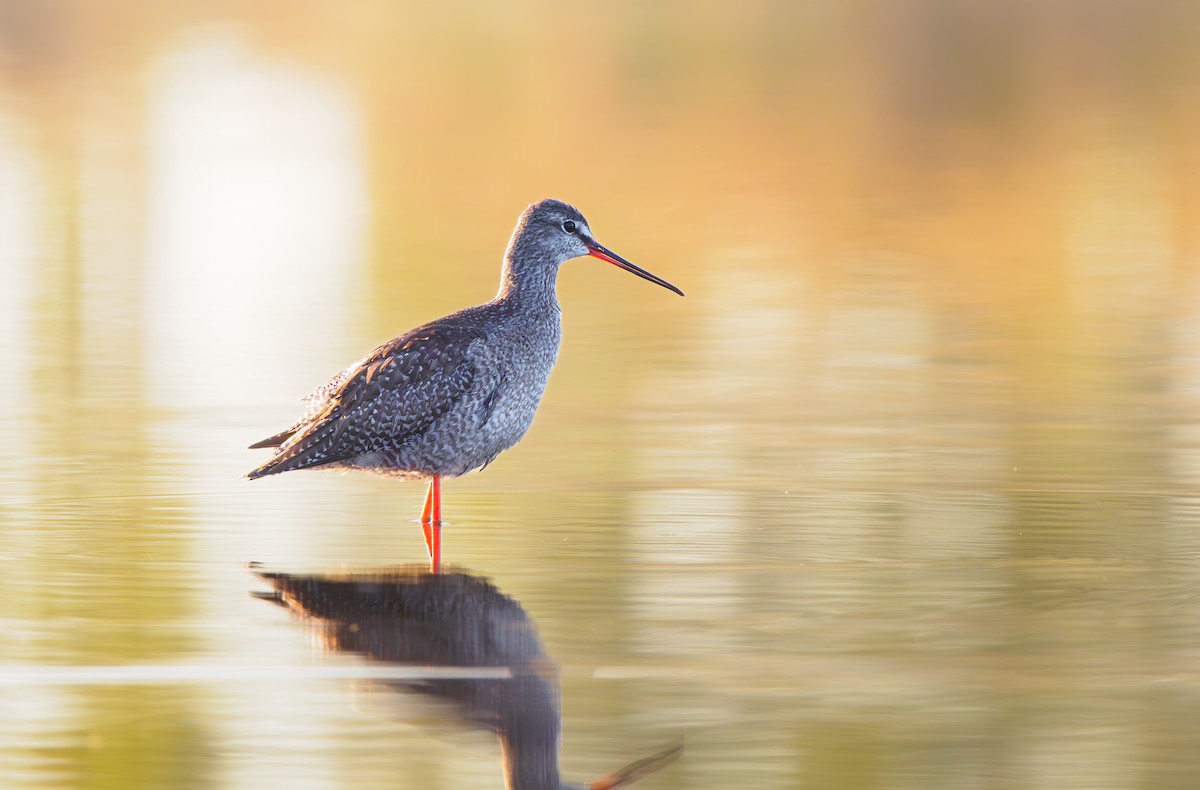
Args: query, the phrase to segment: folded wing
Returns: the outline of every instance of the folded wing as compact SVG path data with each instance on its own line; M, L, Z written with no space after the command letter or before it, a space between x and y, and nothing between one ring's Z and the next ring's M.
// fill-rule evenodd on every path
M370 453L397 449L406 441L428 429L440 417L447 413L467 392L477 373L467 353L477 334L472 327L434 321L386 343L308 397L309 411L299 422L283 432L257 443L254 447L279 447L275 455L246 476L251 479L282 472L337 463Z

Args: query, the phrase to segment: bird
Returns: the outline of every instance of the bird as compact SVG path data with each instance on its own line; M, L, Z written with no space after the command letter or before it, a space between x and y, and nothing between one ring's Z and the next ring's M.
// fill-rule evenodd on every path
M558 662L547 654L534 621L518 602L483 577L461 569L429 574L417 565L405 565L322 574L295 574L271 571L259 563L249 563L250 572L271 586L271 592L251 592L252 596L279 605L312 626L325 650L355 654L374 664L430 670L429 677L381 682L384 688L421 694L450 704L455 717L492 732L500 743L506 786L512 790L610 790L630 784L656 772L682 755L685 746L682 741L585 785L564 780L559 771L562 719Z
M504 254L498 292L492 300L427 323L386 342L339 373L304 399L306 410L291 426L249 447L274 449L274 455L246 475L249 480L309 468L364 470L391 478L429 480L420 521L432 567L441 567L441 480L486 467L501 453L519 443L531 425L559 351L561 336L561 313L556 294L557 273L564 262L586 256L597 258L683 296L684 291L599 244L581 211L557 199L545 199L528 206L519 217Z

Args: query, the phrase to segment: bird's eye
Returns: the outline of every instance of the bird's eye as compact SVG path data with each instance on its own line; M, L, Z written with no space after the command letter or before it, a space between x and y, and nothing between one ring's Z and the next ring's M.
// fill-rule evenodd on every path
M577 228L576 223L571 220L567 220L563 222L562 227L565 232L572 234L576 232Z

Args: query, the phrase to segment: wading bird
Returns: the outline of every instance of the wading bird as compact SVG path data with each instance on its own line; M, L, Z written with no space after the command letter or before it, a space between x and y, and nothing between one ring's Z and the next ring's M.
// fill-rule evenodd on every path
M583 214L564 202L548 199L529 206L519 218L503 259L499 292L494 299L420 326L386 343L340 373L306 398L307 410L294 425L250 447L276 449L272 457L246 476L250 479L306 468L360 469L396 478L430 480L421 519L432 566L440 568L441 480L483 467L523 438L532 421L558 353L562 325L555 289L560 264L581 256L594 256L683 296L679 288L633 264L597 243Z

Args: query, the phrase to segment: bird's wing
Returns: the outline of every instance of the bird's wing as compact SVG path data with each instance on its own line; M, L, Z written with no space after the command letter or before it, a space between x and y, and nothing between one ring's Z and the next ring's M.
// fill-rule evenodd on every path
M251 478L337 462L368 453L398 448L410 436L420 433L449 410L468 390L477 373L466 352L479 333L463 322L441 321L427 324L382 345L356 365L316 404L320 409L299 424L289 438L282 442L275 456L247 476ZM322 389L313 394L320 397Z

